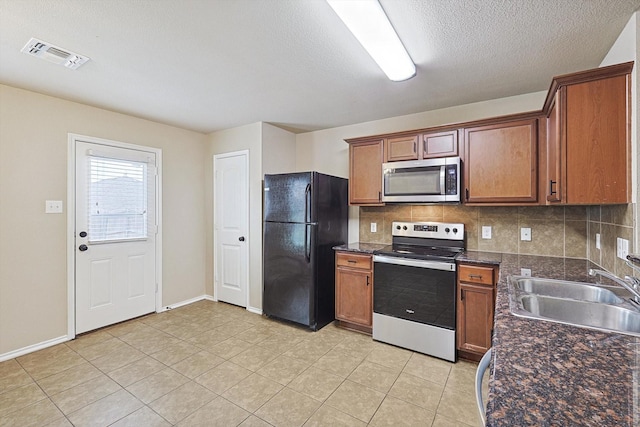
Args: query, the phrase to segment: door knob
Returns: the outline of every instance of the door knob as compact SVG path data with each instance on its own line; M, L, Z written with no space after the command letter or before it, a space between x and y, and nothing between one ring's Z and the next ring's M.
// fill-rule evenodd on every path
M81 238L85 238L87 236L87 232L85 231L81 231L79 234L79 235Z
M239 237L239 241L243 242L244 240L245 242L245 238L246 237L243 236Z
M80 245L78 249L83 252L87 250L88 248L88 246L84 244Z

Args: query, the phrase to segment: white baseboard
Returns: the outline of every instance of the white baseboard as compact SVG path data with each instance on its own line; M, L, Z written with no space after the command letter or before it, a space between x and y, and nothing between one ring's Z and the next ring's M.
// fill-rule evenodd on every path
M21 356L30 353L50 347L71 340L67 335L45 341L2 354L0 354L0 362L1 362Z
M211 298L207 295L202 295L197 297L166 306L164 306L162 311L170 310L194 303L203 300Z
M214 296L210 295L204 295L204 299L215 302L217 302L217 300Z
M246 308L248 312L254 313L260 315L262 315L262 309L257 308L249 306Z

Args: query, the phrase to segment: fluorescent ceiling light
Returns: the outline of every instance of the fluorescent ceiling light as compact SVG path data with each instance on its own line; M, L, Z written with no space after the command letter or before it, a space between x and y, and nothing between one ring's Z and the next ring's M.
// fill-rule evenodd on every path
M404 81L416 75L416 68L383 10L378 0L326 0L348 28L388 77L391 81Z

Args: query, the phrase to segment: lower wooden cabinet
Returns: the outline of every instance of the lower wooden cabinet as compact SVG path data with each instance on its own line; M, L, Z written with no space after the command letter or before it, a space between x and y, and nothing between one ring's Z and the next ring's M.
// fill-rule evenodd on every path
M460 264L458 268L457 315L457 348L459 357L478 361L491 346L491 341L494 316L496 288L498 273L498 267Z
M336 290L335 306L336 310L336 318L343 327L354 329L371 334L372 326L373 300L373 264L371 255L345 252L336 252L336 278L335 282Z

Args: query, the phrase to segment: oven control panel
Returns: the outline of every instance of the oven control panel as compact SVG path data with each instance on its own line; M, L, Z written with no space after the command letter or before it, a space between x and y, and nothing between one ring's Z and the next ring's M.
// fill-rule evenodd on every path
M414 237L429 238L452 240L464 240L464 224L458 223L421 222L392 222L392 236Z

